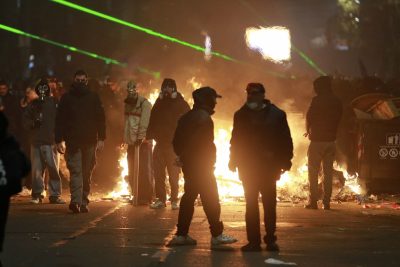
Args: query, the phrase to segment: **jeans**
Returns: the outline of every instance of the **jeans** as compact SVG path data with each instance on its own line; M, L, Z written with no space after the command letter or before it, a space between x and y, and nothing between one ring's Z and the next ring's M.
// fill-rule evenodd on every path
M181 199L177 227L177 235L181 235L184 236L188 234L194 211L194 203L200 193L200 195L204 210L210 226L211 236L216 237L223 233L223 224L220 220L221 206L220 208L218 189L215 176L214 176L212 167L208 168L199 168L183 167L184 179L185 177L184 193Z
M324 175L323 184L324 193L323 200L323 204L329 204L330 202L332 191L333 165L335 157L335 153L336 149L335 142L315 142L311 141L308 151L308 173L310 192L310 204L316 204L318 200L318 177L320 170L321 162L323 166L323 177Z
M71 203L81 205L88 205L89 201L88 197L90 193L91 178L93 170L95 166L96 162L96 145L92 145L90 146L82 147L71 150L67 150L66 154L67 166L70 172L70 183Z
M154 149L153 161L154 163L154 169L155 185L156 197L163 202L166 202L166 182L165 184L166 176L166 169L168 172L168 176L171 189L171 194L170 201L178 201L179 179L180 168L174 164L177 157L174 152L172 145L165 145L157 144Z
M59 155L54 145L32 145L31 148L32 177L32 197L37 198L42 196L45 189L45 171L47 168L49 175L48 187L49 191L50 199L55 199L59 198L61 194L62 188L61 178L59 172Z

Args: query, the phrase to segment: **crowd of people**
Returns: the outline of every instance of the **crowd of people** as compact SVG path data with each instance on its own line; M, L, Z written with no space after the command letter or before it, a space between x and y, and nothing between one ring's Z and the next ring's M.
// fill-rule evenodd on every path
M216 148L214 142L214 125L212 117L217 103L222 97L216 90L210 87L197 88L192 94L194 104L192 109L179 92L175 80L166 77L161 86L159 96L153 106L141 93L136 82L132 80L127 82L125 97L116 81L110 78L105 82L109 89L106 96L93 90L86 72L81 70L75 73L71 87L63 91L54 77L44 77L32 87L27 87L25 96L21 101L9 93L8 86L4 81L0 81L1 139L0 190L8 190L6 194L1 193L1 233L3 237L10 195L18 193L20 186L11 190L6 188L12 179L19 181L28 174L31 165L31 181L25 183L32 189L31 204L41 204L47 191L50 204L61 205L68 202L62 198L62 179L59 168L60 156L64 156L70 174L69 183L70 194L69 209L75 214L89 212L89 207L92 175L96 165L98 152L115 160L107 165L117 165L114 148L123 143L127 149L129 180L135 205L145 204L154 209L164 209L170 201L172 210L179 210L176 234L168 244L169 246L196 245L196 240L189 236L189 227L193 216L195 202L199 195L210 227L212 245L222 245L234 243L236 239L224 233L224 225L220 218L221 209L214 168L216 161ZM247 96L242 107L234 114L229 169L238 172L244 188L246 203L246 213L245 218L248 244L242 247L243 251L261 251L260 216L258 207L259 193L262 198L266 234L263 239L269 251L278 251L276 232L276 182L283 172L291 170L293 153L293 143L285 112L267 99L264 85L260 83L249 83L246 88ZM330 209L330 201L335 140L342 109L340 100L334 96L331 77L323 76L314 81L316 96L311 103L307 116L306 136L311 140L308 157L309 161L310 201L305 207L309 209L318 209L315 189L321 164L323 164L325 183L324 209ZM20 149L12 136L24 144L22 133L29 137L29 147ZM185 184L183 195L179 201L179 177L182 170ZM168 203L166 186L167 174L170 188L170 198ZM30 156L30 162L23 156L22 149ZM152 195L155 187L155 201ZM18 160L9 161L18 156ZM153 150L153 139L156 144Z

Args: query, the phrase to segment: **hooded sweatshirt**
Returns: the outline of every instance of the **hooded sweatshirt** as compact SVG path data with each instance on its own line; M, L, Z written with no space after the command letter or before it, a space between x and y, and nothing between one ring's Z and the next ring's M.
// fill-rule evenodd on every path
M79 148L83 146L88 146L95 145L98 140L105 140L106 134L105 116L103 106L97 93L90 91L87 86L73 85L69 92L68 92L61 97L56 117L55 132L55 141L58 143L64 140L66 142L67 148Z

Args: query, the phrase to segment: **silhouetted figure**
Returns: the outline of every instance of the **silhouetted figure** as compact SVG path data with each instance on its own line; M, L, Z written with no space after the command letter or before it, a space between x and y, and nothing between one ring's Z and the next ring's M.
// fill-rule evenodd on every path
M206 214L210 227L212 237L211 242L212 245L230 244L238 240L223 234L223 224L220 220L220 214L221 210L217 185L214 173L214 167L216 160L216 148L214 142L214 126L211 117L214 112L217 98L222 97L217 94L215 90L209 87L204 87L193 91L194 108L180 118L173 140L174 151L179 158L183 170L185 183L184 188L184 193L181 199L177 228L177 233L169 243L169 246L188 245L196 245L197 241L191 238L188 234L190 225L194 211L194 202L199 194Z
M323 168L323 187L324 191L323 204L323 209L330 209L330 202L332 191L333 163L334 163L336 148L335 142L338 128L342 113L342 105L340 100L332 93L331 78L327 76L321 76L314 81L314 88L316 95L312 100L311 104L307 113L306 122L306 137L308 136L311 141L308 152L308 170L310 193L309 202L305 207L309 209L318 209L317 200L318 202L318 177L322 162Z
M258 201L261 192L262 202L264 210L264 221L266 232L264 239L268 251L275 251L279 250L275 233L276 229L276 181L280 179L280 175L291 168L291 160L293 156L293 145L290 130L287 121L285 112L281 110L269 101L265 99L265 90L263 85L259 83L250 83L247 87L247 102L235 113L231 141L231 151L229 167L233 172L238 168L241 181L242 179L246 202L246 216L245 214L248 244L242 247L242 251L261 251L260 220Z
M179 179L180 168L175 164L176 156L173 149L172 142L174 134L179 118L191 109L188 104L177 90L176 82L171 79L164 79L161 88L161 92L152 109L150 119L149 127L147 133L147 139L153 139L157 142L154 151L153 158L156 195L157 199L150 207L154 209L165 208L167 197L165 179L166 181L166 169L168 172L169 182L171 190L170 200L172 209L179 209L178 201Z
M15 137L18 142L22 141L21 140L22 120L22 109L20 106L20 102L18 98L10 93L9 87L6 81L0 79L0 112L1 110L9 121L9 128L8 130L11 135Z
M15 139L7 134L8 121L2 111L0 113L0 252L2 251L5 232L5 228L7 219L10 200L11 196L20 192L21 190L21 179L30 172L30 164L28 158L24 155Z
M55 140L57 144L57 149L59 153L66 153L67 166L70 172L70 184L71 200L69 208L73 213L88 212L90 188L92 174L96 161L96 151L104 149L104 141L106 137L106 130L104 109L97 93L90 91L88 87L88 75L83 71L77 71L74 76L74 81L69 91L62 96L57 110L55 130ZM62 142L65 141L66 151Z

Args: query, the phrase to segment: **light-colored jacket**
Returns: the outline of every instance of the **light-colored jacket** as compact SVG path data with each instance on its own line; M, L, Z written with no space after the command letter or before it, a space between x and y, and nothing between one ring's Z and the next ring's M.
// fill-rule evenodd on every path
M141 140L145 139L150 117L152 105L147 99L139 95L135 106L125 103L125 119L124 138L124 142L129 145L133 145L137 140Z

